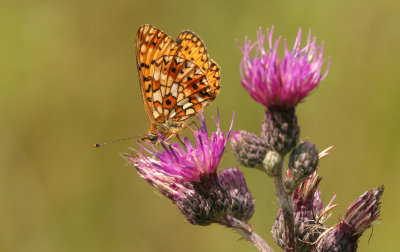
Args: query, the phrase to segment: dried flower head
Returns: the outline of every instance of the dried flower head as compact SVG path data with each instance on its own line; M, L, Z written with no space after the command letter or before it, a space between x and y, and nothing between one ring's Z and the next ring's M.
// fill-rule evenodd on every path
M316 249L320 252L341 251L352 252L357 250L358 245L358 241L364 231L374 225L379 217L380 213L380 200L384 190L383 185L376 188L368 191L367 191L353 202L347 209L343 220L341 220L337 226L325 234L319 242Z
M323 205L320 192L318 188L321 178L315 173L314 173L301 183L293 193L293 205L295 221L296 239L297 237L296 250L301 252L312 251L318 238L329 228L324 225L324 222L330 217L330 210L336 206L332 204L334 197L331 200L326 206ZM283 248L285 248L285 239L283 214L281 209L280 209L272 229L273 236L276 243ZM288 169L287 177L291 177L292 175Z

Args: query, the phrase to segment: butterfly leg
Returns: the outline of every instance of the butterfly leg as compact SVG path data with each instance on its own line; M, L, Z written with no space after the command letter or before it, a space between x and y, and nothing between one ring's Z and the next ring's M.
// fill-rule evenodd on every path
M196 136L197 134L190 126L191 124L195 124L196 128L199 129L195 121L192 121L189 125L184 122L183 121L183 126L184 124L185 128L189 128Z
M196 121L191 121L189 125L189 126L194 124L197 130L200 130L200 128L197 124Z
M184 146L185 146L184 142L179 134L176 134L176 136L180 143Z
M169 136L167 137L169 138L166 138L162 141L165 145L169 145L170 142L168 141L174 136L176 135L172 134Z

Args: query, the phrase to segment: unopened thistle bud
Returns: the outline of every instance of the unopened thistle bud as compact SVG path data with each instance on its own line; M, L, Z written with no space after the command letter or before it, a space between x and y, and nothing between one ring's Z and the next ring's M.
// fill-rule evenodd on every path
M278 176L281 172L282 166L282 158L280 154L275 151L269 151L266 156L263 162L265 171L268 175L274 177L274 176Z
M295 109L293 108L288 110L280 110L268 109L265 113L265 118L263 124L262 123L261 137L266 143L269 150L273 150L277 152L283 156L287 154L290 150L294 148L298 142L299 138L300 130L297 122L297 118L295 114Z
M227 210L228 215L233 217L243 222L247 223L254 213L254 200L251 193L246 184L245 179L241 171L237 168L223 170L220 174L219 179L221 187L228 195L229 201L228 212Z
M245 130L241 130L233 133L230 142L232 151L239 163L245 166L250 167L257 167L262 164L266 154L267 149L265 142L254 133L243 131Z
M345 214L344 219L340 221L338 225L324 236L318 243L316 250L319 252L337 252L335 251L351 252L356 251L358 246L358 241L364 231L375 224L380 214L380 200L384 190L383 185L372 190L366 192L350 205Z
M311 175L316 169L318 165L319 158L317 149L314 145L308 142L302 142L292 151L290 156L289 163L289 167L292 177L288 178L285 182L286 189L289 191L295 190L300 183Z

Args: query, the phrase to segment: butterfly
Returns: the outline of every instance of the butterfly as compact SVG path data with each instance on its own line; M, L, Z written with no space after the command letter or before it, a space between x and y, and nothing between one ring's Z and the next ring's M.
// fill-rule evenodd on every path
M180 33L176 41L162 31L153 26L147 24L142 26L138 30L136 40L136 55L137 67L141 91L145 110L151 124L150 131L141 139L152 143L156 143L160 134L165 140L179 133L188 125L184 122L206 108L216 97L220 89L220 69L214 60L210 59L204 43L201 38L190 30L186 30Z

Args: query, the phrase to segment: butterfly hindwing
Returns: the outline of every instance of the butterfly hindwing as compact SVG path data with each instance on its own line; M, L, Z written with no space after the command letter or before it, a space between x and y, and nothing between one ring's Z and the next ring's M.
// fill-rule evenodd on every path
M153 88L152 107L153 114L154 118L157 122L162 123L167 119L172 109L177 102L178 96L178 90L181 84L180 82L176 82L176 78L184 63L186 60L178 56L163 56L156 60L154 66L152 88Z
M155 62L153 77L153 87L158 89L153 91L153 104L152 109L154 117L160 123L166 120L180 121L188 118L194 115L200 110L205 108L214 97L212 93L205 73L195 64L191 61L178 56L163 56Z
M178 93L177 104L173 109L173 113L171 114L170 119L176 121L183 121L193 116L198 112L208 106L209 104L215 97L211 91L209 83L205 74L198 66L191 61L186 59L184 64L181 69L181 70L177 76L176 80L181 83Z

